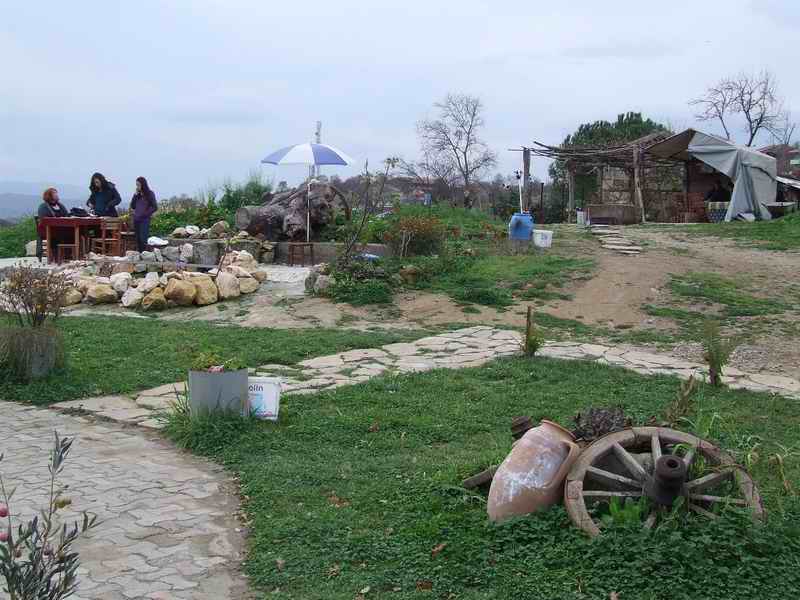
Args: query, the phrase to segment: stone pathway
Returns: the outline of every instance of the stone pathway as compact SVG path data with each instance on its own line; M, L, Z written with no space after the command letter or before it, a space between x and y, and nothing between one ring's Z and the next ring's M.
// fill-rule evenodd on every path
M375 349L354 350L306 360L293 366L265 365L250 371L253 375L281 378L283 392L287 394L309 394L364 382L375 376L427 371L436 368L463 368L480 366L499 357L519 354L521 336L517 332L478 326L420 339L414 342L389 344ZM701 379L708 374L706 366L665 355L629 350L597 344L570 342L548 342L538 355L568 360L585 360L622 367L643 374L664 374L686 379L692 374ZM154 417L154 411L167 408L176 398L176 392L181 394L185 391L183 383L174 383L142 392L134 398L115 396L72 401L53 405L57 409L81 410L109 419L151 428L162 426ZM727 367L722 381L730 387L777 394L800 400L800 382L787 377L745 372Z
M641 253L642 247L625 238L621 229L617 228L613 228L607 225L591 225L590 230L592 234L600 239L602 248L611 250L624 255L637 255Z
M0 466L7 486L19 486L10 505L15 517L29 517L46 502L47 466L55 429L63 436L76 436L60 482L69 486L66 494L73 502L61 517L72 521L82 509L97 514L100 525L76 545L81 557L79 589L73 600L160 599L228 600L248 598L246 579L238 572L244 544L241 526L233 515L239 509L232 482L221 467L176 451L174 447L142 434L142 430L126 429L114 423L96 423L86 418L0 401L0 421L8 424L0 441L0 453L6 454Z

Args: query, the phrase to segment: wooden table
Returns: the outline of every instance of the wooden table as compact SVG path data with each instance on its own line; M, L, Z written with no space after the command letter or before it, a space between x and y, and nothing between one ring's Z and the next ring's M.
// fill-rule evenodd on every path
M46 228L47 252L48 264L54 264L57 260L51 240L53 229L72 229L74 233L74 243L76 247L76 259L80 260L83 256L80 240L81 236L81 229L87 229L100 226L102 222L102 217L41 217L38 222Z

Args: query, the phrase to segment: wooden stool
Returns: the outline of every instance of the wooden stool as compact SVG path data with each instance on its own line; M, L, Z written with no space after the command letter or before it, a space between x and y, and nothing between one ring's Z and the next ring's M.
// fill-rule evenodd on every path
M308 255L310 259L310 265L314 266L315 262L314 251L314 244L309 242L303 243L288 243L288 260L290 266L294 266L299 256L301 266L305 266L305 260L307 255L306 248L310 251Z

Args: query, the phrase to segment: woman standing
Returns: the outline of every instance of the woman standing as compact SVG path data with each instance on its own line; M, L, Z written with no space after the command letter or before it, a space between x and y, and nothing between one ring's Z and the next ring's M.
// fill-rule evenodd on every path
M94 212L96 216L105 217L117 217L118 215L115 207L121 203L121 197L114 184L108 181L101 173L98 172L93 174L90 183L90 188L91 194L87 202L87 206Z
M138 251L143 253L147 248L147 240L149 236L149 230L150 220L152 216L157 210L157 204L155 194L149 187L147 180L143 177L136 178L136 192L133 196L130 205L133 212L133 219Z
M43 194L43 201L40 205L37 212L37 235L36 256L41 263L43 252L43 240L46 235L46 227L38 221L45 217L66 217L70 215L65 207L60 201L56 188L48 188ZM53 247L49 251L51 256L56 256L55 251L60 240L54 235L50 241Z

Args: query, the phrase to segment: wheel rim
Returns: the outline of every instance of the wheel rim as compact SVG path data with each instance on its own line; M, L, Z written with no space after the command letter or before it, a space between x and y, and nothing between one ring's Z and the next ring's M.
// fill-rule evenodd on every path
M590 514L595 505L616 498L620 500L645 496L652 500L648 515L643 521L643 527L652 528L659 519L659 500L666 502L663 485L658 485L654 471L660 457L671 455L681 461L689 473L678 494L685 498L689 510L709 518L717 518L712 509L715 505L726 504L748 507L755 518L762 519L764 512L758 490L748 474L730 455L709 442L690 434L672 429L656 427L635 427L612 433L597 440L585 449L572 468L566 479L564 497L565 506L573 522L591 536L600 535L602 524ZM723 495L718 491L727 487L732 488L730 493ZM608 464L613 464L617 467L610 471Z

